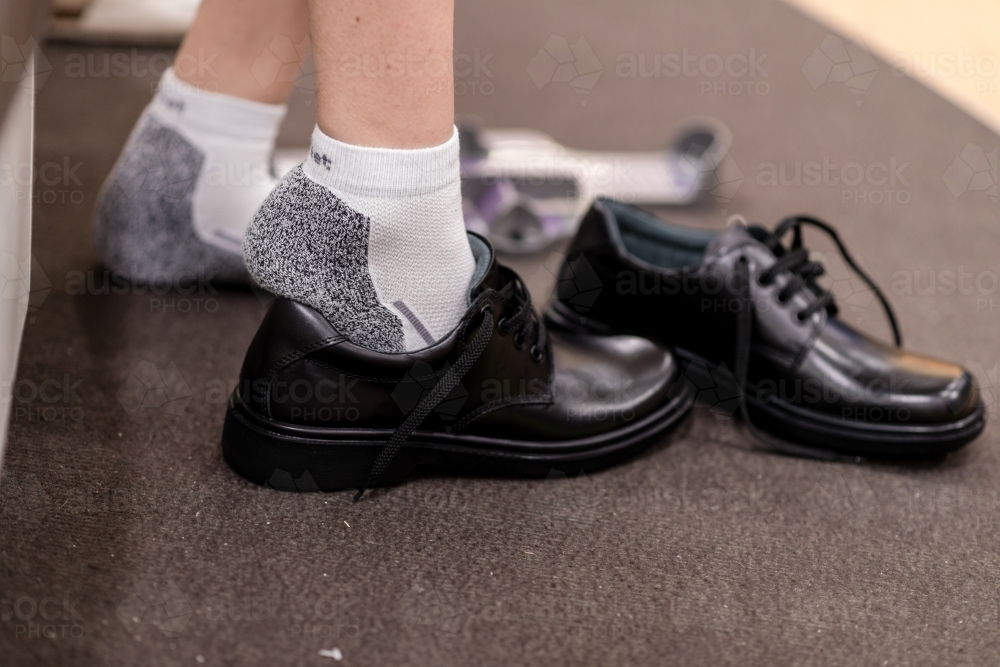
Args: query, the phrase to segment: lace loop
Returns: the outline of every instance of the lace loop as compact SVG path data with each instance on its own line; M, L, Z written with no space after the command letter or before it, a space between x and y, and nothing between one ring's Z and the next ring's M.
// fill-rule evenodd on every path
M803 321L824 307L836 314L836 307L832 293L819 289L814 280L825 273L822 264L809 260L808 250L803 246L802 227L807 225L823 231L834 243L845 262L865 283L874 293L881 305L892 330L895 347L902 347L902 336L895 314L883 293L874 281L856 262L832 226L814 217L803 215L794 215L783 219L771 234L766 235L763 241L777 258L776 263L760 274L760 279L770 281L780 273L787 271L793 275L783 292L793 294L806 287L818 298L799 314ZM787 248L780 242L790 231L794 232L791 246Z
M547 339L547 332L544 326L535 313L531 303L530 295L520 276L510 271L511 280L500 290L500 294L511 304L518 308L513 316L505 317L501 320L505 325L506 331L500 331L501 335L515 331L514 344L519 349L523 349L529 340L533 340L534 346L541 350L546 349Z

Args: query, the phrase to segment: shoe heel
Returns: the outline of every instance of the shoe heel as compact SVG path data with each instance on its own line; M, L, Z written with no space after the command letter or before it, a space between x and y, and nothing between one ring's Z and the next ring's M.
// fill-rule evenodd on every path
M374 484L368 484L372 467L385 442L371 440L357 441L346 440L333 442L283 434L251 422L231 399L226 415L222 437L222 451L227 464L236 472L250 481L282 491L305 492L331 491L395 485L401 483L420 462L422 453L403 448L394 459L392 464Z

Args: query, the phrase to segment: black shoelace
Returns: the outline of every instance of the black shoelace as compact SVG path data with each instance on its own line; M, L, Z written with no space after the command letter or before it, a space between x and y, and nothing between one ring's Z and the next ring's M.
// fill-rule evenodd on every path
M502 336L515 331L513 342L518 349L523 349L528 340L535 339L530 351L532 358L536 361L541 361L547 344L547 331L535 313L532 307L529 293L520 276L511 271L510 275L511 279L500 291L507 301L518 306L517 312L511 317L502 317L497 324L497 330Z
M845 262L873 291L883 307L892 330L896 347L902 347L902 337L893 311L887 300L872 278L863 271L850 254L834 229L826 223L812 217L799 215L789 217L781 221L773 233L765 233L761 240L776 257L776 262L757 277L762 286L770 285L779 274L791 275L788 282L778 294L778 302L785 303L803 288L809 290L815 296L811 303L795 315L801 322L825 308L832 316L837 313L833 295L819 286L815 280L825 272L822 264L810 260L808 250L802 245L802 225L810 225L826 233L836 245ZM747 396L748 374L753 331L753 300L751 296L749 266L745 257L740 257L737 265L745 290L737 321L737 343L735 364L735 376L740 397L740 412L751 434L758 440L775 450L789 455L826 460L858 460L857 457L845 457L829 451L793 443L764 434L753 423L749 416ZM781 242L789 231L794 231L792 244L786 248Z
M430 413L442 403L477 361L492 337L494 321L493 307L488 302L481 310L482 318L478 331L459 356L456 362L442 376L428 395L421 401L392 434L374 462L367 482L358 491L354 497L355 502L359 501L368 487L375 483L388 468L406 441L422 423ZM497 324L497 329L503 336L515 330L514 344L521 350L530 338L534 338L531 354L535 361L541 361L544 356L547 342L547 332L535 313L532 306L529 292L518 275L502 267L500 272L509 273L509 279L499 293L508 305L518 309L511 318L501 318Z

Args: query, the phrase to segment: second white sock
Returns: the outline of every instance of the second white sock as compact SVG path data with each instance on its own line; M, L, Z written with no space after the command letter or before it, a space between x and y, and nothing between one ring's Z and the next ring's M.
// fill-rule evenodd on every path
M177 132L204 154L204 159L192 200L192 224L197 235L205 242L229 251L242 254L242 244L246 229L260 205L275 186L276 180L271 173L270 163L276 137L286 110L285 105L272 105L201 90L178 79L172 69L168 69L161 80L158 92L146 111L147 115Z

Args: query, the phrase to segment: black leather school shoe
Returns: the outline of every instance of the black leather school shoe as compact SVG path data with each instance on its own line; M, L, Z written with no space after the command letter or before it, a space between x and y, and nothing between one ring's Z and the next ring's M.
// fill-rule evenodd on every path
M940 454L959 447L978 436L984 427L984 409L973 377L960 366L904 351L893 312L873 281L856 265L832 227L810 217L796 216L782 221L774 232L755 226L736 225L720 233L676 227L630 205L599 199L584 218L562 268L556 293L545 311L551 328L647 337L673 347L687 378L742 415L754 436L784 453L824 458L853 457L919 457ZM833 239L847 263L872 289L885 309L896 338L894 348L870 338L839 319L832 295L815 282L824 270L802 245L801 231L804 224L822 230ZM788 232L795 232L790 246L781 244ZM763 434L756 426L781 437Z
M233 469L252 481L288 490L360 489L399 483L416 466L431 465L459 468L476 473L544 476L554 469L569 474L609 465L634 453L682 419L695 401L692 389L677 382L679 370L671 354L653 342L633 336L609 337L570 333L549 334L533 310L525 285L512 270L496 264L487 241L469 234L477 265L467 313L451 335L426 349L407 353L381 353L352 345L312 308L286 299L276 298L251 344L228 408L222 439L224 457Z

